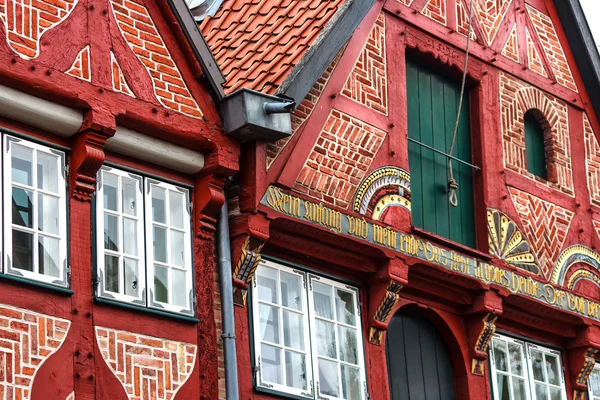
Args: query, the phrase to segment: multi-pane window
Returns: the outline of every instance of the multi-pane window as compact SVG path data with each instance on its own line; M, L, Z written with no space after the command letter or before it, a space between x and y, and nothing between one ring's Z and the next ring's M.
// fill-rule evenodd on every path
M600 366L596 365L593 370L589 377L588 382L588 400L600 400Z
M366 388L362 339L357 289L326 278L286 267L269 261L262 261L254 277L252 299L254 347L256 370L256 383L258 387L308 398L331 399L366 399Z
M68 286L66 186L66 166L65 153L45 146L15 137L4 135L3 141L4 245L4 273L61 286Z
M193 314L192 305L193 294L192 275L190 200L188 190L172 184L105 166L99 172L96 199L97 268L97 295L102 298L132 303L168 311Z
M566 395L561 356L560 352L512 338L495 334L490 348L493 396L494 400L566 400Z

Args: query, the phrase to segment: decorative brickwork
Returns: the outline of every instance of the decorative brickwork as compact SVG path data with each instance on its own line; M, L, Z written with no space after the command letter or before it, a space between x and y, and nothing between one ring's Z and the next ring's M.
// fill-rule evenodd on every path
M135 97L128 85L120 67L114 55L111 50L111 60L112 76L112 80L113 90L126 94L132 97Z
M130 400L154 399L159 400L165 400L174 399L177 392L189 377L195 364L197 347L195 345L100 327L96 327L96 337L102 356L111 370L122 384Z
M518 44L517 29L516 22L513 27L505 45L502 51L502 55L518 63L520 61Z
M149 73L153 82L155 95L161 104L168 108L196 118L201 118L203 114L192 96L159 33L146 7L130 0L111 0L112 10L122 35L131 49Z
M597 221L593 220L593 225L596 232L599 238L600 238L600 221Z
M91 82L91 68L90 49L89 45L81 50L78 54L69 70L65 72L67 74L86 81Z
M6 305L0 305L0 398L4 400L26 400L30 399L32 385L39 368L47 358L59 349L64 342L70 327L70 321L53 317Z
M66 19L77 4L78 0L37 0L33 1L5 0L0 0L0 17L5 28L6 38L8 44L21 58L28 59L36 58L39 54L40 40L44 33L60 24Z
M345 208L351 203L355 190L364 177L369 168L374 157L384 140L387 133L337 110L332 110L305 164L298 177L296 187L299 191L319 200Z
M589 190L591 203L596 206L600 207L600 146L588 118L584 113L583 120L584 118L584 133L586 152L586 159L588 190Z
M535 72L545 77L549 77L544 67L542 59L537 49L536 48L530 33L528 29L526 31L527 48L528 60L528 67Z
M570 144L568 126L568 109L565 103L505 73L500 73L501 126L503 134L503 154L505 167L572 196L574 195L570 153ZM528 172L526 166L526 156L524 130L524 113L533 109L545 131L548 182Z
M550 17L529 5L526 5L530 17L532 21L554 74L558 83L572 90L577 91L577 87L575 83L565 55Z
M387 115L387 81L386 58L385 27L385 17L382 13L377 20L368 38L363 50L355 64L353 69L342 91L342 95L347 97L374 110Z
M429 0L426 5L422 11L423 14L432 19L442 24L446 25L446 0Z
M469 10L464 5L462 1L456 1L456 11L457 27L457 31L464 36L467 36L469 29ZM471 31L471 40L477 40L476 34L472 28Z
M474 13L482 28L487 44L491 45L508 10L513 0L475 0L473 4Z
M275 142L271 142L267 143L267 169L268 169L298 130L310 117L331 77L340 59L346 48L345 45L314 85L304 99L291 116L292 128L292 135L288 137Z
M568 210L517 189L511 187L509 190L516 210L520 217L524 232L530 244L534 248L544 276L549 279L553 271L554 264L560 254L573 217L574 213Z

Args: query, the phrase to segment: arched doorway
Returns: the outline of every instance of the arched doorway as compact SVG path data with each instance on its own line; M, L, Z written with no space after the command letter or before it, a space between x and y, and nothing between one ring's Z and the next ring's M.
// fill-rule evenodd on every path
M452 361L446 345L435 326L427 319L400 310L391 318L386 337L386 346L391 400L455 400L454 376Z

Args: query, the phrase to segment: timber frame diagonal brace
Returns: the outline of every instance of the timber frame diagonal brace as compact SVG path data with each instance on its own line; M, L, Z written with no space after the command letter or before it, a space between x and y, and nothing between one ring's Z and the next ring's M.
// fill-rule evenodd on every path
M496 321L502 313L502 299L498 294L493 291L487 291L475 299L473 305L466 313L467 333L469 345L469 350L471 358L471 373L478 376L484 376L486 362L488 358L488 350L493 336L496 330Z

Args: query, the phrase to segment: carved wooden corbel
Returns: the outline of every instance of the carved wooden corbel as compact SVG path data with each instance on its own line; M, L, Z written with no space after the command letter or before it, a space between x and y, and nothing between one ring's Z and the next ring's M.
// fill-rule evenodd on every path
M217 215L225 200L224 187L226 178L222 176L210 173L206 173L199 176L194 183L194 196L195 200L194 209L194 219L196 223L196 233L199 238L207 239L211 239L216 229Z
M269 237L269 228L270 222L261 214L245 214L232 222L232 250L233 270L233 282L234 304L244 307L246 303L248 288L254 276L256 270L261 259L261 251L266 242Z
M580 332L574 340L569 343L568 348L568 352L570 372L569 376L571 377L574 394L573 400L586 400L588 387L587 383L590 375L594 368L596 361L596 357L600 350L600 328L595 326L589 326Z
M502 299L495 291L486 291L475 299L473 306L466 312L467 316L466 321L469 347L471 359L471 372L475 375L484 376L486 362L488 358L488 351L491 340L496 330L495 322L502 313Z
M409 266L401 259L395 258L389 260L381 269L377 275L371 282L370 289L369 316L371 316L369 334L369 342L380 346L384 331L387 331L391 314L400 297L399 294L401 290L408 282L408 274Z
M104 162L105 156L103 149L106 140L114 135L116 130L116 123L112 115L106 115L100 112L93 110L89 110L85 115L80 131L73 140L70 173L70 188L71 196L82 201L90 201L93 194L96 188L96 179L97 173Z

